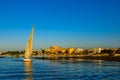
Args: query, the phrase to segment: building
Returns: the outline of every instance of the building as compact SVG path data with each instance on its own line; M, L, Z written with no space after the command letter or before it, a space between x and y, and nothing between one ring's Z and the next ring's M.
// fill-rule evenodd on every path
M90 48L89 50L88 48L88 53L102 53L100 52L104 49L100 48Z
M75 51L75 53L82 53L83 51L84 50L80 48L76 48Z
M0 50L0 55L2 55L2 52Z

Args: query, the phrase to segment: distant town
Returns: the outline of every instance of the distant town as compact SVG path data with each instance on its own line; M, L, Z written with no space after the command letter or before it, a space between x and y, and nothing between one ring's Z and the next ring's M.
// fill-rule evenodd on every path
M50 46L50 48L46 49L41 49L38 51L33 50L33 55L32 53L33 58L35 56L45 58L49 58L53 59L60 58L71 58L69 57L73 58L73 57L75 58L84 57L88 56L86 57L120 57L120 48L115 49L117 48L91 48L87 49L75 48L65 48L58 46ZM11 56L15 58L20 58L18 57L23 56L24 52L25 51L10 51L4 52L0 51L0 57Z

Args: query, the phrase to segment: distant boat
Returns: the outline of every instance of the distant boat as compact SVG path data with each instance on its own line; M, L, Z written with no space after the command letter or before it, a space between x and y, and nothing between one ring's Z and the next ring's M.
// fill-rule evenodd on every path
M32 28L32 32L30 33L30 37L29 37L25 50L24 56L24 60L25 62L29 62L32 61L32 54L33 50L32 49L33 39L34 29L34 25Z

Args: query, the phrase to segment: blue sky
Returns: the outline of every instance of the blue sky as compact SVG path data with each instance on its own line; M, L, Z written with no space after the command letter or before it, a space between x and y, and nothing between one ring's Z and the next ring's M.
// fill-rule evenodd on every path
M24 50L25 47L33 24L35 25L35 31L34 35L33 48L37 50L41 48L49 48L49 46L54 45L58 45L64 47L78 47L82 48L103 47L113 47L117 48L120 47L120 36L119 38L120 32L120 0L1 0L0 3L0 50Z

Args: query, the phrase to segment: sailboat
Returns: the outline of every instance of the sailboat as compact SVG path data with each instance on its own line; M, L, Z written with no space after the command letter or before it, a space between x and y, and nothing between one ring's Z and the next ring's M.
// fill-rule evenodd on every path
M31 31L30 36L27 43L25 50L24 57L24 61L27 62L31 62L32 60L32 55L33 49L32 51L33 38L34 31L34 27L32 27L32 33Z

